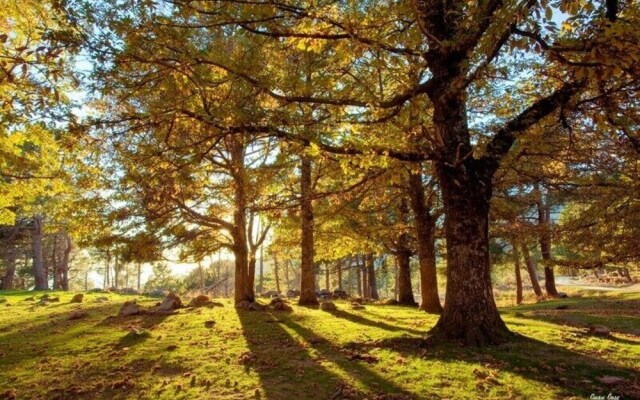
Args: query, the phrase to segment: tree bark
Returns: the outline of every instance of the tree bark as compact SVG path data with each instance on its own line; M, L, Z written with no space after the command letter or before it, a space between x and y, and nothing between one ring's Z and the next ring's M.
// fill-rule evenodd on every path
M137 264L137 290L140 291L141 287L141 264L139 261Z
M330 291L330 267L328 263L325 263L325 289L328 291Z
M379 296L377 286L377 282L375 273L374 262L374 255L370 253L365 256L365 270L366 268L368 278L369 298L376 300L378 300Z
M315 282L314 257L314 218L312 206L312 159L307 155L302 155L301 160L301 182L300 182L301 196L301 292L298 304L303 305L318 305Z
M248 281L247 279L248 289L251 297L255 299L255 276L257 260L257 254L256 249L250 246L249 249L248 275Z
M539 241L544 268L545 280L545 289L548 297L558 297L558 293L555 284L555 279L551 256L551 251L550 214L551 208L547 200L547 204L543 203L543 199L541 198L538 203L538 216L541 233Z
M33 219L32 244L33 258L33 268L35 284L35 290L48 290L48 284L43 261L42 236L42 230L43 220L41 216L34 216Z
M274 274L275 278L276 290L278 293L279 294L281 294L280 284L279 273L279 267L277 258L274 253Z
M264 282L264 255L263 248L261 245L260 250L260 254L259 275L259 291L261 294L264 290L264 286L263 288ZM279 288L278 291L279 293Z
M530 253L527 245L523 243L521 247L527 269L532 285L534 292L538 298L543 296L542 291L539 284L537 276L537 271L535 259Z
M234 181L234 226L232 231L233 245L233 251L235 259L235 275L234 296L235 304L244 301L254 301L253 290L250 286L249 277L249 262L247 229L246 225L247 221L246 174L244 160L245 148L241 142L241 138L231 138L229 145L230 157L233 165L232 170Z
M356 278L357 292L358 296L363 297L363 287L361 275L361 270L358 257L357 254L355 258L356 260L356 264L355 268Z
M417 305L413 293L411 282L411 276L410 263L411 251L405 247L399 247L396 252L396 256L398 264L398 304L413 306Z
M62 284L61 286L63 290L68 291L69 289L69 278L70 258L70 254L72 250L72 242L70 237L67 232L63 232L63 237L65 246L63 251L61 263L62 273Z
M287 292L290 288L291 287L289 273L289 266L290 260L286 260L285 263L284 268L285 266L285 283L287 290Z
M14 281L16 266L16 262L17 258L15 249L13 245L10 245L10 248L7 248L7 253L5 259L6 266L4 279L3 277L1 290L10 290L14 288Z
M343 263L339 262L336 267L337 269L338 291L339 290L343 290L342 277L342 264Z
M514 259L514 264L516 284L516 303L521 304L523 300L523 287L521 275L521 256L519 251L517 247L513 241L512 243Z
M421 292L421 298L420 309L430 313L440 313L442 310L438 293L436 263L435 240L435 219L431 214L429 209L425 201L424 190L424 186L422 182L422 173L415 173L411 172L409 176L409 192L411 200L411 204L414 215L414 222L417 239L417 250L419 261Z

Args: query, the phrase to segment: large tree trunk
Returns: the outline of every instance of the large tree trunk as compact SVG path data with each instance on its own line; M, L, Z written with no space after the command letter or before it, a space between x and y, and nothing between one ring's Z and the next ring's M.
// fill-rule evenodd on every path
M375 273L374 262L374 255L370 253L365 256L365 267L367 272L368 282L369 296L371 299L378 300L379 296L377 286L377 282Z
M546 205L541 198L538 204L538 216L541 233L539 241L544 268L545 280L545 289L548 297L558 297L558 293L555 284L555 280L551 257L551 247L550 216L551 208L547 201Z
M33 268L35 284L35 290L48 290L48 283L44 267L42 243L42 229L43 221L41 216L34 216L33 219L32 245L33 257Z
M417 238L417 250L419 261L421 292L421 298L420 309L432 313L440 313L442 310L438 293L436 263L435 240L435 220L425 202L424 191L421 173L410 173L409 180L409 189L412 209L414 214L414 221Z
M307 155L301 156L301 182L300 186L301 190L301 292L298 304L303 305L318 305L315 282L314 255L314 219L312 205L312 159Z
M527 245L523 243L521 247L527 269L532 285L534 292L538 298L543 296L542 291L539 284L537 276L537 271L535 258L531 255L529 249Z
M14 288L14 281L16 266L17 255L14 246L10 245L7 251L5 259L5 274L2 280L2 290L10 290Z

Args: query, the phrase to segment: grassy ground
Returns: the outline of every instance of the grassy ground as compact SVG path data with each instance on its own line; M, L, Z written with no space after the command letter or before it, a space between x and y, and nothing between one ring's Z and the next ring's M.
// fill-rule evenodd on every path
M7 302L0 306L0 398L37 399L365 399L538 399L589 398L591 394L606 395L611 392L624 398L640 398L640 293L622 293L603 296L593 292L577 297L501 309L509 328L523 336L504 346L479 350L452 346L424 349L421 339L437 319L413 309L393 306L367 305L365 310L353 311L348 303L338 303L339 310L332 313L294 306L293 313L237 311L224 299L224 307L183 309L177 315L114 317L123 301L135 297L107 294L108 302L100 303L95 300L105 294L86 294L83 304L68 304L72 294L56 293L62 302L42 306L23 300L34 293L15 292L0 294ZM609 338L598 338L581 334L589 323L605 324L615 333ZM625 382L611 386L599 381L604 375L626 378ZM68 322L67 317L75 309L87 310L89 317ZM138 297L140 303L151 307L158 299ZM214 327L205 327L205 321L215 321ZM557 305L568 305L566 310L556 310Z

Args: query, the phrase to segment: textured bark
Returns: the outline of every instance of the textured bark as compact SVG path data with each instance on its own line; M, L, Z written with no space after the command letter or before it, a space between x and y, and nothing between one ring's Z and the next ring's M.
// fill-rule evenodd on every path
M417 240L417 250L419 261L421 292L421 296L420 309L432 313L440 313L442 310L438 293L436 263L435 240L435 219L431 214L429 209L425 201L424 188L421 173L410 173L409 178L409 191L412 210L414 214L414 222Z
M339 290L343 290L342 275L342 263L338 263L336 267L337 269L338 291Z
M527 268L527 271L529 275L534 292L536 296L541 297L543 296L542 291L539 284L537 276L537 271L535 258L531 255L528 247L526 244L522 244L521 249L522 247L522 253L524 257Z
M314 255L314 219L312 205L312 159L308 156L304 154L301 158L301 181L300 185L301 193L301 286L299 302L300 305L318 305L315 282Z
M17 258L16 253L14 248L9 248L6 255L5 260L5 274L2 280L1 290L10 290L14 288L14 281L16 266L16 262Z
M110 285L110 272L111 252L109 247L106 251L105 270L104 274L105 272L103 283L104 289L106 289L111 286Z
M48 290L48 284L44 266L42 242L42 229L43 221L41 216L34 216L33 219L32 244L33 258L33 269L35 284L35 290Z
M263 247L261 247L260 249L260 253L259 274L259 293L262 293L264 290L264 256ZM279 293L279 288L278 291Z
M289 271L289 266L290 260L286 260L285 265L285 283L287 290L289 290L291 286L290 282Z
M367 273L368 278L369 298L376 300L380 299L379 298L377 287L377 283L376 278L374 264L374 258L373 254L368 253L365 257L365 266Z
M248 274L247 285L248 283L248 290L251 297L255 298L255 276L257 260L256 253L255 249L251 248L249 250Z
M330 268L328 263L326 264L325 265L325 288L328 292L330 289Z
M398 264L398 304L414 306L417 305L413 293L411 282L410 260L411 254L410 250L406 248L399 248L396 252L396 256Z
M141 288L141 264L139 261L137 264L137 290L139 291Z
M249 259L247 229L246 225L247 219L247 215L246 174L244 162L244 155L245 149L239 138L230 141L229 147L232 166L232 172L234 180L234 226L232 231L233 245L233 250L235 263L234 301L237 303L245 300L250 301L254 300L252 287L249 286L249 274L248 267Z
M361 265L360 263L359 268L362 278L362 287L363 297L365 298L369 298L370 294L369 281L369 277L367 273L365 262L365 257L363 254L360 259Z
M356 280L357 292L358 296L363 297L362 283L361 270L358 259L358 256L355 257L356 261L356 268L355 266Z
M545 289L548 297L558 297L558 293L555 284L555 278L552 264L551 249L550 216L551 208L548 203L544 204L542 198L538 203L538 219L541 230L539 241L544 268L545 280Z

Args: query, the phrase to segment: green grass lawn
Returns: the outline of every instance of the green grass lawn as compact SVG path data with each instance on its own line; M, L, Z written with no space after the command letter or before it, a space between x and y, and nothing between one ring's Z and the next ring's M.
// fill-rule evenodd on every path
M501 309L508 327L522 336L502 347L481 349L461 348L454 346L424 347L422 339L438 318L406 307L367 305L365 310L353 311L348 303L338 302L338 311L332 313L294 306L294 312L268 312L236 311L228 300L222 300L225 307L182 309L177 315L114 317L125 300L139 298L139 303L151 307L158 299L108 294L109 302L100 303L95 300L105 294L86 294L82 304L68 304L73 294L58 292L61 302L43 306L25 300L32 292L0 293L6 301L0 309L0 398L35 399L329 399L588 399L592 393L606 396L610 392L625 398L640 398L640 292L600 296L593 292L577 297ZM588 323L604 324L614 332L608 339L583 335ZM88 311L88 318L68 321L67 316L76 308ZM624 382L611 386L599 381L604 375L625 378ZM213 327L205 327L205 321L215 320ZM556 310L557 305L568 305L566 310Z

